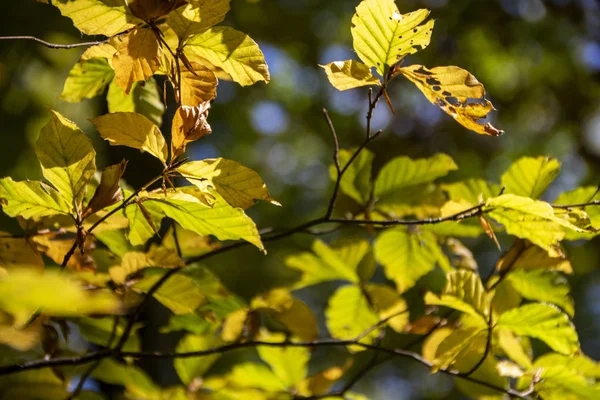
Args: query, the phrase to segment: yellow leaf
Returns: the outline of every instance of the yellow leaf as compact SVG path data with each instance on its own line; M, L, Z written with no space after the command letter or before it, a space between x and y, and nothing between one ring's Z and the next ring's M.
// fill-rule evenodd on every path
M431 34L434 24L433 20L426 21L429 15L429 10L422 9L406 14L400 14L393 0L363 0L356 9L356 12L353 17L351 30L353 38L353 47L362 61L370 67L376 67L377 71L383 76L386 68L394 65L407 55L415 53L429 45Z
M430 69L417 64L397 70L419 88L431 103L438 106L463 126L480 134L495 136L500 136L504 132L495 128L490 123L480 124L479 120L487 117L488 113L494 110L492 103L485 99L485 91L483 86L474 76L464 69L454 66L437 67ZM475 100L479 102L468 103L469 100Z
M41 274L31 271L14 271L6 276L0 277L0 308L12 314L19 316L21 320L26 319L32 313L38 310L43 314L57 316L76 316L90 314L118 313L120 306L117 299L112 293L104 291L92 291L84 289L80 284L63 275L52 273Z
M211 27L223 21L230 8L229 4L231 0L213 0L209 1L201 0L189 0L189 4L170 13L167 19L167 23L175 32L181 41L184 42L186 38L197 33L201 33Z
M229 27L212 27L203 33L190 37L185 46L185 55L192 61L196 61L209 67L213 66L223 69L236 82L243 86L251 85L259 81L269 82L270 78L267 65L262 52L254 41L247 35Z
M124 91L117 85L114 79L110 82L106 97L109 113L123 112L133 112L144 115L157 126L161 126L165 109L162 96L159 90L158 84L154 78L150 78L143 82L138 82L133 85L129 95L126 95Z
M127 161L123 160L121 163L110 166L104 169L101 176L101 181L92 198L89 202L83 214L84 217L123 200L123 194L119 185L122 176L127 165Z
M48 257L53 260L56 264L61 265L65 256L75 243L75 239L56 239L51 235L39 235L32 238L33 241L37 244L38 250L42 252ZM77 251L72 255L67 264L67 267L76 271L95 271L96 267L95 262L90 253L93 243L89 238L86 242L85 253L81 255L81 252Z
M338 61L323 65L319 65L324 69L331 84L336 88L341 91L358 87L372 85L381 85L379 79L373 76L369 67L366 65L357 61L351 60L347 60L345 61Z
M185 64L180 65L181 73L181 88L180 99L181 105L195 107L202 106L202 103L212 100L216 97L217 78L211 70L201 64L192 61L189 65L194 69L190 70Z
M25 238L13 237L6 233L0 231L0 266L5 269L10 273L11 270L24 270L29 269L38 271L42 271L44 268L44 263L39 252L37 250L35 246L29 239Z
M107 59L108 63L112 68L112 59L114 55L117 51L117 47L120 47L121 36L117 36L109 41L96 45L89 47L82 55L79 62L82 62L96 58L103 58Z
M70 102L78 102L86 98L92 98L102 93L108 84L112 79L114 75L113 69L111 68L106 59L99 58L95 58L87 61L80 61L69 71L69 75L66 80L60 98L65 101Z
M79 30L88 35L104 35L110 37L124 31L132 28L141 21L127 13L124 2L119 0L56 0L51 3L58 8L63 16L70 18Z
M127 112L119 112L117 113L107 114L93 119L92 121L103 138L108 141L112 146L122 145L142 150L151 154L160 160L165 164L168 156L168 151L166 143L158 127L145 117L139 114Z
M0 201L4 212L11 217L21 217L26 219L52 216L61 214L66 215L70 215L70 207L55 189L41 182L35 181L27 181L15 182L9 177L0 179Z
M161 50L154 32L149 29L135 29L128 34L121 43L117 52L113 55L112 63L115 73L115 83L124 90L125 94L129 94L132 86L135 82L144 81L153 75L160 68L160 58Z
M143 269L153 267L170 268L183 267L183 262L179 257L176 251L159 246L153 245L147 253L136 251L130 251L124 254L122 257L120 266L114 266L109 268L109 273L113 281L120 284L124 284L129 276Z
M212 133L211 128L207 121L208 113L211 103L207 101L196 107L184 106L179 107L176 112L172 122L171 145L172 158L175 159L185 152L187 144L199 139L203 136Z
M231 206L245 209L253 205L259 200L268 201L276 205L280 204L271 198L264 182L256 172L234 161L221 158L215 159L207 159L200 161L194 161L186 163L179 167L178 171L192 183L201 189L206 190L208 184L211 184L217 191Z
M52 111L52 119L42 130L36 144L36 153L41 165L44 177L55 186L66 201L74 206L76 210L80 210L82 200L88 183L95 173L95 152L90 140L85 135L74 123L65 118L56 111Z

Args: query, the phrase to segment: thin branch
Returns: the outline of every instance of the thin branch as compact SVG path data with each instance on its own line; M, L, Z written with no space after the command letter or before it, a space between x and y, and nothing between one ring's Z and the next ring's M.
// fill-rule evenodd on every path
M111 39L100 41L87 42L68 44L57 44L48 42L33 36L1 36L0 40L25 40L34 41L47 47L53 49L70 49L82 47L88 47L101 44L106 42Z
M333 213L343 175L342 170L340 163L339 156L340 149L339 146L339 142L334 126L330 117L327 110L324 107L323 112L333 138L334 149L333 156L334 165L337 173L332 196L331 196L326 214L326 218L330 218Z
M460 375L467 377L474 373L486 360L492 348L492 338L493 334L492 314L493 316L492 308L492 304L490 304L489 308L488 327L487 331L488 334L486 340L486 346L484 352L482 356L476 364L467 371Z
M600 205L600 200L593 200L588 202L575 204L563 205L551 204L553 208L563 209L567 209L590 206Z

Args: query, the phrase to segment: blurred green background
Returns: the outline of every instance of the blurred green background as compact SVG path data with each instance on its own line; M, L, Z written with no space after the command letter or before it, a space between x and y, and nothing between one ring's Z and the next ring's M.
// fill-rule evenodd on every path
M460 169L449 176L448 181L477 176L496 182L511 162L523 155L550 155L563 162L561 174L546 194L547 201L579 185L600 184L600 2L593 0L397 0L401 13L427 7L436 21L431 45L406 61L429 66L458 65L472 72L484 85L497 110L493 124L507 133L498 138L480 136L468 131L437 109L408 81L394 81L389 92L397 112L393 116L383 102L375 111L374 128L385 131L370 147L376 154L375 170L391 158L401 155L421 157L444 151L453 157ZM358 0L234 0L225 23L249 34L260 44L270 68L272 82L247 88L221 81L209 118L214 133L187 147L190 158L228 157L258 171L282 208L263 203L248 211L261 229L287 227L324 213L331 190L328 168L332 154L331 139L320 110L325 106L330 112L344 148L358 145L363 139L367 98L364 88L340 93L330 86L318 64L358 57L351 50L350 20ZM0 41L0 175L20 180L42 178L33 148L40 129L49 118L48 109L55 109L74 121L92 138L97 149L99 168L127 158L131 161L124 177L132 186L138 186L159 172L158 165L137 151L107 146L87 119L108 112L103 97L71 105L58 99L66 76L84 49L52 50L28 41ZM246 298L292 279L281 260L290 252L308 247L312 238L305 234L269 246L267 258L250 248L215 257L208 263L230 289ZM575 242L566 246L576 272L571 278L576 307L576 323L585 354L600 359L600 274L597 267L600 251L597 240L584 245ZM430 375L423 367L396 361L376 367L355 389L378 399L448 398L458 396L448 377ZM0 36L33 35L52 42L69 43L88 41L53 7L29 0L0 3ZM474 250L482 271L488 272L500 253L484 238L466 243ZM145 316L151 328L142 331L146 348L171 347L176 337L156 338L156 325L164 322L163 314ZM299 293L322 319L322 312L333 287L324 285ZM176 377L168 363L148 362L144 366L160 383L172 383ZM17 231L17 225L2 216L0 231ZM175 107L170 104L163 120L169 122ZM316 354L325 361L330 354ZM360 355L357 366L368 357Z

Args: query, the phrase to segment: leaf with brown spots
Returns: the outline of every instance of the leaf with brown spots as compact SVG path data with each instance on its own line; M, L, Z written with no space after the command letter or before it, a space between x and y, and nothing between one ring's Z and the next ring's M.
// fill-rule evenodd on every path
M482 84L469 72L461 68L454 66L435 67L431 69L416 64L408 67L400 68L395 71L393 75L402 74L420 89L430 102L438 106L463 126L480 134L495 136L500 136L504 132L495 128L490 123L482 124L478 122L486 117L490 112L495 110L491 102L485 98L485 90Z

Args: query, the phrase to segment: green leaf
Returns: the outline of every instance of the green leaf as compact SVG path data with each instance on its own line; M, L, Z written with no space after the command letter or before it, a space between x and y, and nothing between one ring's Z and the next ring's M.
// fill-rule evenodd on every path
M575 371L564 365L548 365L542 367L539 373L539 380L534 385L535 392L544 400L596 400L600 395L600 386L596 383L587 379ZM527 388L531 381L531 376L526 376L520 380L519 385L521 387Z
M93 58L93 59L78 62L70 71L64 85L62 93L60 97L61 99L72 103L79 102L85 98L92 98L102 93L114 76L114 72L105 58Z
M44 270L44 262L39 251L36 249L36 243L30 237L13 237L9 234L4 232L0 232L0 267L10 272L10 270L25 270L30 269L40 271Z
M539 339L543 341L554 350L560 353L569 355L579 351L579 343L577 334L568 316L554 306L545 304L532 303L506 312L499 316L497 323L497 327L508 329L519 335L522 335Z
M375 182L375 195L378 205L392 204L398 201L402 201L403 194L402 190L408 187L430 182L438 178L446 175L450 172L458 168L450 156L440 153L432 157L413 160L407 157L397 157L386 164L379 173Z
M560 170L560 161L549 157L523 157L518 160L503 174L501 179L502 185L506 188L505 193L536 199L540 197L556 177Z
M354 240L341 242L330 247L320 240L315 240L312 245L312 253L306 252L291 256L286 259L286 265L291 268L301 271L302 275L301 280L294 285L297 288L308 286L323 282L337 280L341 280L358 283L360 279L357 272L357 268L369 250L369 243L364 240Z
M340 188L342 192L361 204L367 203L371 190L371 170L374 154L367 149L363 149L352 162L345 172L340 184ZM341 150L339 153L339 162L343 170L356 150ZM337 179L337 172L333 164L329 169L331 179L334 181Z
M246 388L254 388L267 392L283 392L287 389L285 385L271 369L264 365L247 362L243 363L240 363L234 366L227 378L231 382L237 387ZM263 399L265 395L257 395L256 400Z
M210 67L206 62L223 70L236 82L243 86L248 86L260 81L268 82L270 78L267 66L263 54L256 43L247 35L229 27L220 26L211 28L200 34L191 36L186 43L185 53L191 61L195 61Z
M203 32L209 28L223 21L227 13L230 9L230 0L213 0L209 1L197 0L191 0L187 6L181 7L169 13L167 20L167 24L177 35L181 42L184 42L189 36Z
M158 229L164 216L158 207L155 207L152 202L147 202L140 205L136 203L125 208L125 213L129 222L129 230L127 236L128 239L132 245L136 246L145 244L148 240L156 234L155 229L154 228ZM152 220L152 225L148 222Z
M206 300L201 287L188 277L181 274L174 275L154 293L154 297L162 304L174 313L178 315L187 314L192 312ZM166 272L163 268L149 268L144 270L144 278L135 284L134 288L142 292L147 293L150 289Z
M98 314L115 313L119 311L120 307L119 301L112 293L104 291L93 291L87 290L77 282L63 275L47 272L42 275L34 271L13 271L9 274L0 278L0 309L19 316L27 318L30 314L39 310L43 314L55 316L77 316L89 314ZM55 295L60 292L60 296Z
M143 115L151 121L157 126L161 126L165 107L162 101L158 86L154 78L150 78L144 82L135 82L129 95L126 95L124 91L118 86L114 80L110 81L107 98L108 109L110 113L125 112L137 113Z
M240 207L245 209L253 205L259 200L264 200L276 205L281 205L271 198L264 182L256 172L234 161L221 158L215 159L207 159L200 161L193 161L183 164L178 170L188 181L201 189L206 191L208 186L213 186L216 190L224 199L228 203L233 207Z
M568 283L564 277L558 273L550 271L545 271L541 269L535 269L533 270L514 270L507 275L507 279L511 284L521 295L529 300L552 303L562 308L571 318L574 314L574 308L572 300L569 295L570 289Z
M79 333L88 341L103 346L107 346L112 333L114 322L114 318L79 318L76 322ZM136 324L132 333L129 337L122 351L140 351L140 346L137 331L141 326L141 324ZM122 337L126 323L122 318L116 330L116 338ZM112 342L116 344L116 339Z
M337 89L341 91L364 86L375 85L381 86L380 80L372 75L370 68L366 65L360 62L353 60L347 60L345 61L337 61L324 65L318 65L324 69L331 84Z
M567 192L563 193L552 203L558 205L567 205L587 203L592 201L596 201L600 200L600 192L596 186L588 186L587 187L583 187ZM584 210L589 218L591 226L595 228L600 228L600 208L596 205L568 210L554 209L557 215L561 212L566 213L574 211ZM587 232L583 233L567 232L566 239L569 240L590 239L600 234L600 230L595 232Z
M349 340L354 339L368 330L379 322L379 317L370 307L367 299L360 287L351 285L342 287L335 292L331 297L327 308L325 312L326 321L328 329L332 337L344 340ZM372 342L379 334L380 329L375 329L364 337L361 341L367 342Z
M570 356L556 353L547 353L537 358L532 369L552 367L553 366L563 366L569 370L573 371L580 375L590 378L600 378L600 367L599 363L582 354L578 354Z
M362 61L370 67L375 67L382 77L388 67L393 66L405 56L423 49L429 45L431 34L434 24L433 20L426 21L430 12L424 8L411 13L401 15L396 6L394 0L363 0L357 8L352 20L351 31L353 38L353 47Z
M450 267L449 262L437 243L437 236L429 231L413 232L406 227L398 227L384 231L378 236L375 245L375 255L378 262L382 264L387 277L395 282L399 292L402 293L413 287L419 279L431 271L438 262L447 271Z
M449 200L458 201L463 200L468 202L473 205L475 205L479 203L481 196L481 200L485 201L489 198L496 197L500 192L500 186L498 185L489 183L481 179L468 179L468 180L450 183L441 184L442 190L447 193Z
M471 378L505 389L509 388L509 383L508 378L501 376L497 366L498 362L496 358L488 355L481 365L469 375ZM493 389L488 386L457 377L455 378L456 386L464 393L473 398L483 398L483 396L495 396L500 399L504 394L504 390L499 390ZM460 371L468 371L467 367L472 367L481 360L483 350L476 352L469 352L456 364L456 368Z
M32 400L64 400L69 394L60 378L55 375L50 369L24 371L11 375L6 375L0 378L0 393L7 399Z
M145 117L143 115L131 112L118 112L97 117L92 120L101 136L113 146L121 145L138 149L148 152L160 160L165 164L168 157L168 150L167 145L158 127Z
M160 388L152 382L150 378L142 369L132 365L123 364L109 358L104 358L91 375L95 379L114 385L124 386L126 390L126 397L131 398L160 399Z
M177 192L166 198L148 199L168 217L174 219L184 228L202 235L215 235L219 240L245 240L262 250L264 250L256 225L241 209L232 207L221 197L214 192L215 202L210 206L202 203L193 195L187 193Z
M79 30L88 35L102 35L111 37L119 33L132 28L141 21L136 18L131 14L127 13L124 2L119 0L79 0L75 1L61 0L56 0L51 3L58 8L63 16L70 18Z
M310 353L307 348L297 347L275 347L259 346L257 349L260 358L268 364L275 375L286 388L290 389L299 387L306 376L308 371L308 363L310 359ZM283 335L271 335L265 341L270 341L276 338L280 341L284 339Z
M446 286L440 297L428 291L425 297L425 303L429 305L439 305L452 308L473 316L482 326L487 326L490 312L490 299L477 273L466 270L450 272L447 276L447 281Z
M461 326L455 330L441 342L436 351L436 357L433 362L434 366L433 373L440 369L446 369L458 363L464 364L465 359L470 358L471 352L481 356L487 335L487 328L468 326ZM476 361L469 365L464 368L465 371L474 366Z
M556 217L552 206L548 203L510 194L506 194L493 198L487 200L484 211L490 210L488 215L505 227L508 233L524 239L527 239L546 250L552 255L560 254L559 243L565 236L565 228L577 231L583 231L583 230L565 220Z
M399 333L403 333L409 322L409 309L405 300L391 287L387 285L370 283L364 287L372 307L379 315L380 321L390 317L386 324Z
M41 182L35 181L27 181L15 182L9 177L0 179L0 198L3 210L8 216L13 217L21 216L26 219L34 218L38 218L63 214L64 215L70 215L70 207L55 189Z
M194 380L202 377L220 356L217 352L216 354L201 357L187 358L177 358L174 362L174 366L182 382L186 385L191 384ZM176 350L179 353L206 350L215 347L220 344L218 339L214 337L208 336L186 335L177 345Z
M57 188L62 197L70 204L74 205L75 209L81 211L81 202L85 193L86 187L96 171L95 162L95 152L90 140L85 135L74 123L66 119L56 111L52 111L52 120L44 126L36 143L36 153L41 165L44 177Z
M407 67L401 68L396 72L402 74L417 86L431 103L438 106L445 112L466 128L483 135L499 136L504 132L497 129L489 123L480 123L494 108L491 102L485 98L485 91L483 86L474 76L464 69L454 66L437 67L429 69L421 65L415 64Z

